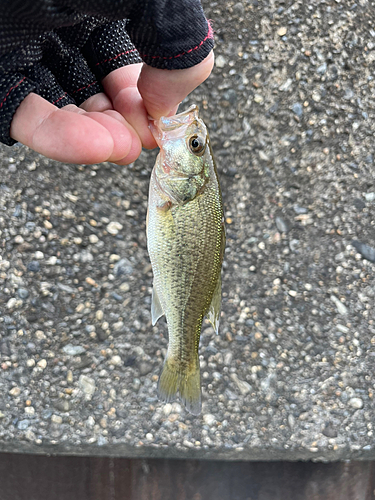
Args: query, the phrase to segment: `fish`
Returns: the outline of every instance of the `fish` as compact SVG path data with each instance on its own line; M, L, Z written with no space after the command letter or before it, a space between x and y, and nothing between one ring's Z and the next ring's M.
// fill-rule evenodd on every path
M206 126L200 117L198 107L194 105L184 112L152 121L150 128L160 149L150 179L147 219L147 245L153 272L153 284L151 312L153 326L165 314L168 328L168 348L158 383L158 397L165 402L175 401L178 392L180 399L190 414L197 415L201 414L201 387L198 349L203 320L206 316L218 334L221 305L221 272L225 243L225 233L223 205L217 170Z

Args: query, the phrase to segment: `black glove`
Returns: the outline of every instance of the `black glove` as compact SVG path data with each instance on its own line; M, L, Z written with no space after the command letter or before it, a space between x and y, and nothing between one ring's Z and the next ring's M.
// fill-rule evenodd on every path
M199 0L61 0L12 0L0 0L0 141L10 146L14 143L9 134L11 120L20 103L30 92L34 92L60 108L71 103L79 105L91 96L103 90L100 82L102 78L117 68L142 61L157 68L180 69L196 65L206 57L213 47L212 31L203 13Z

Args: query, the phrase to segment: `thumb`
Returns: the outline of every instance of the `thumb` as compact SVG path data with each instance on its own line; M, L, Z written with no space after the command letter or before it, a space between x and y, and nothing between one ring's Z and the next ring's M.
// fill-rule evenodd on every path
M144 104L149 115L155 119L175 113L180 102L199 85L207 79L212 70L214 62L214 55L212 50L209 55L199 64L190 68L174 70L158 69L144 64L138 80L138 89L143 99Z

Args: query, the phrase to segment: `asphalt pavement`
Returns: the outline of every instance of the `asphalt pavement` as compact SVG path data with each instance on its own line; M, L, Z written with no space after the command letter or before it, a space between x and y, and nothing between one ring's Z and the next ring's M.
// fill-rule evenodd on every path
M203 2L208 18L212 19L216 38L216 61L213 75L180 106L197 103L209 129L220 176L226 214L227 244L223 269L223 299L220 332L217 337L207 322L203 327L200 349L203 399L202 416L190 416L178 402L164 405L157 400L156 386L168 342L164 319L152 328L150 313L152 274L146 246L145 223L149 179L157 151L146 152L129 168L106 164L89 166L67 165L50 161L20 145L0 148L0 451L162 457L192 457L261 460L292 459L336 460L343 459L374 459L375 271L374 78L375 45L374 4L368 1L230 1Z

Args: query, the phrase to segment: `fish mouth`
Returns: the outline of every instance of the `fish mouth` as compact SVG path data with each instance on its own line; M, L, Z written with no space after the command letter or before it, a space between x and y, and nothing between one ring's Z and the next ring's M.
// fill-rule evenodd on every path
M197 105L192 105L186 110L182 112L172 116L168 117L163 116L157 120L153 120L153 125L161 131L165 132L174 130L179 127L183 124L189 124L199 119L198 112L199 114L199 109Z
M176 130L180 129L182 134L191 124L196 123L197 127L201 121L199 117L199 109L197 105L192 105L185 111L169 117L163 116L156 120L149 117L149 127L159 147L161 147L164 139L167 138L167 134L174 132L172 135L179 134Z

